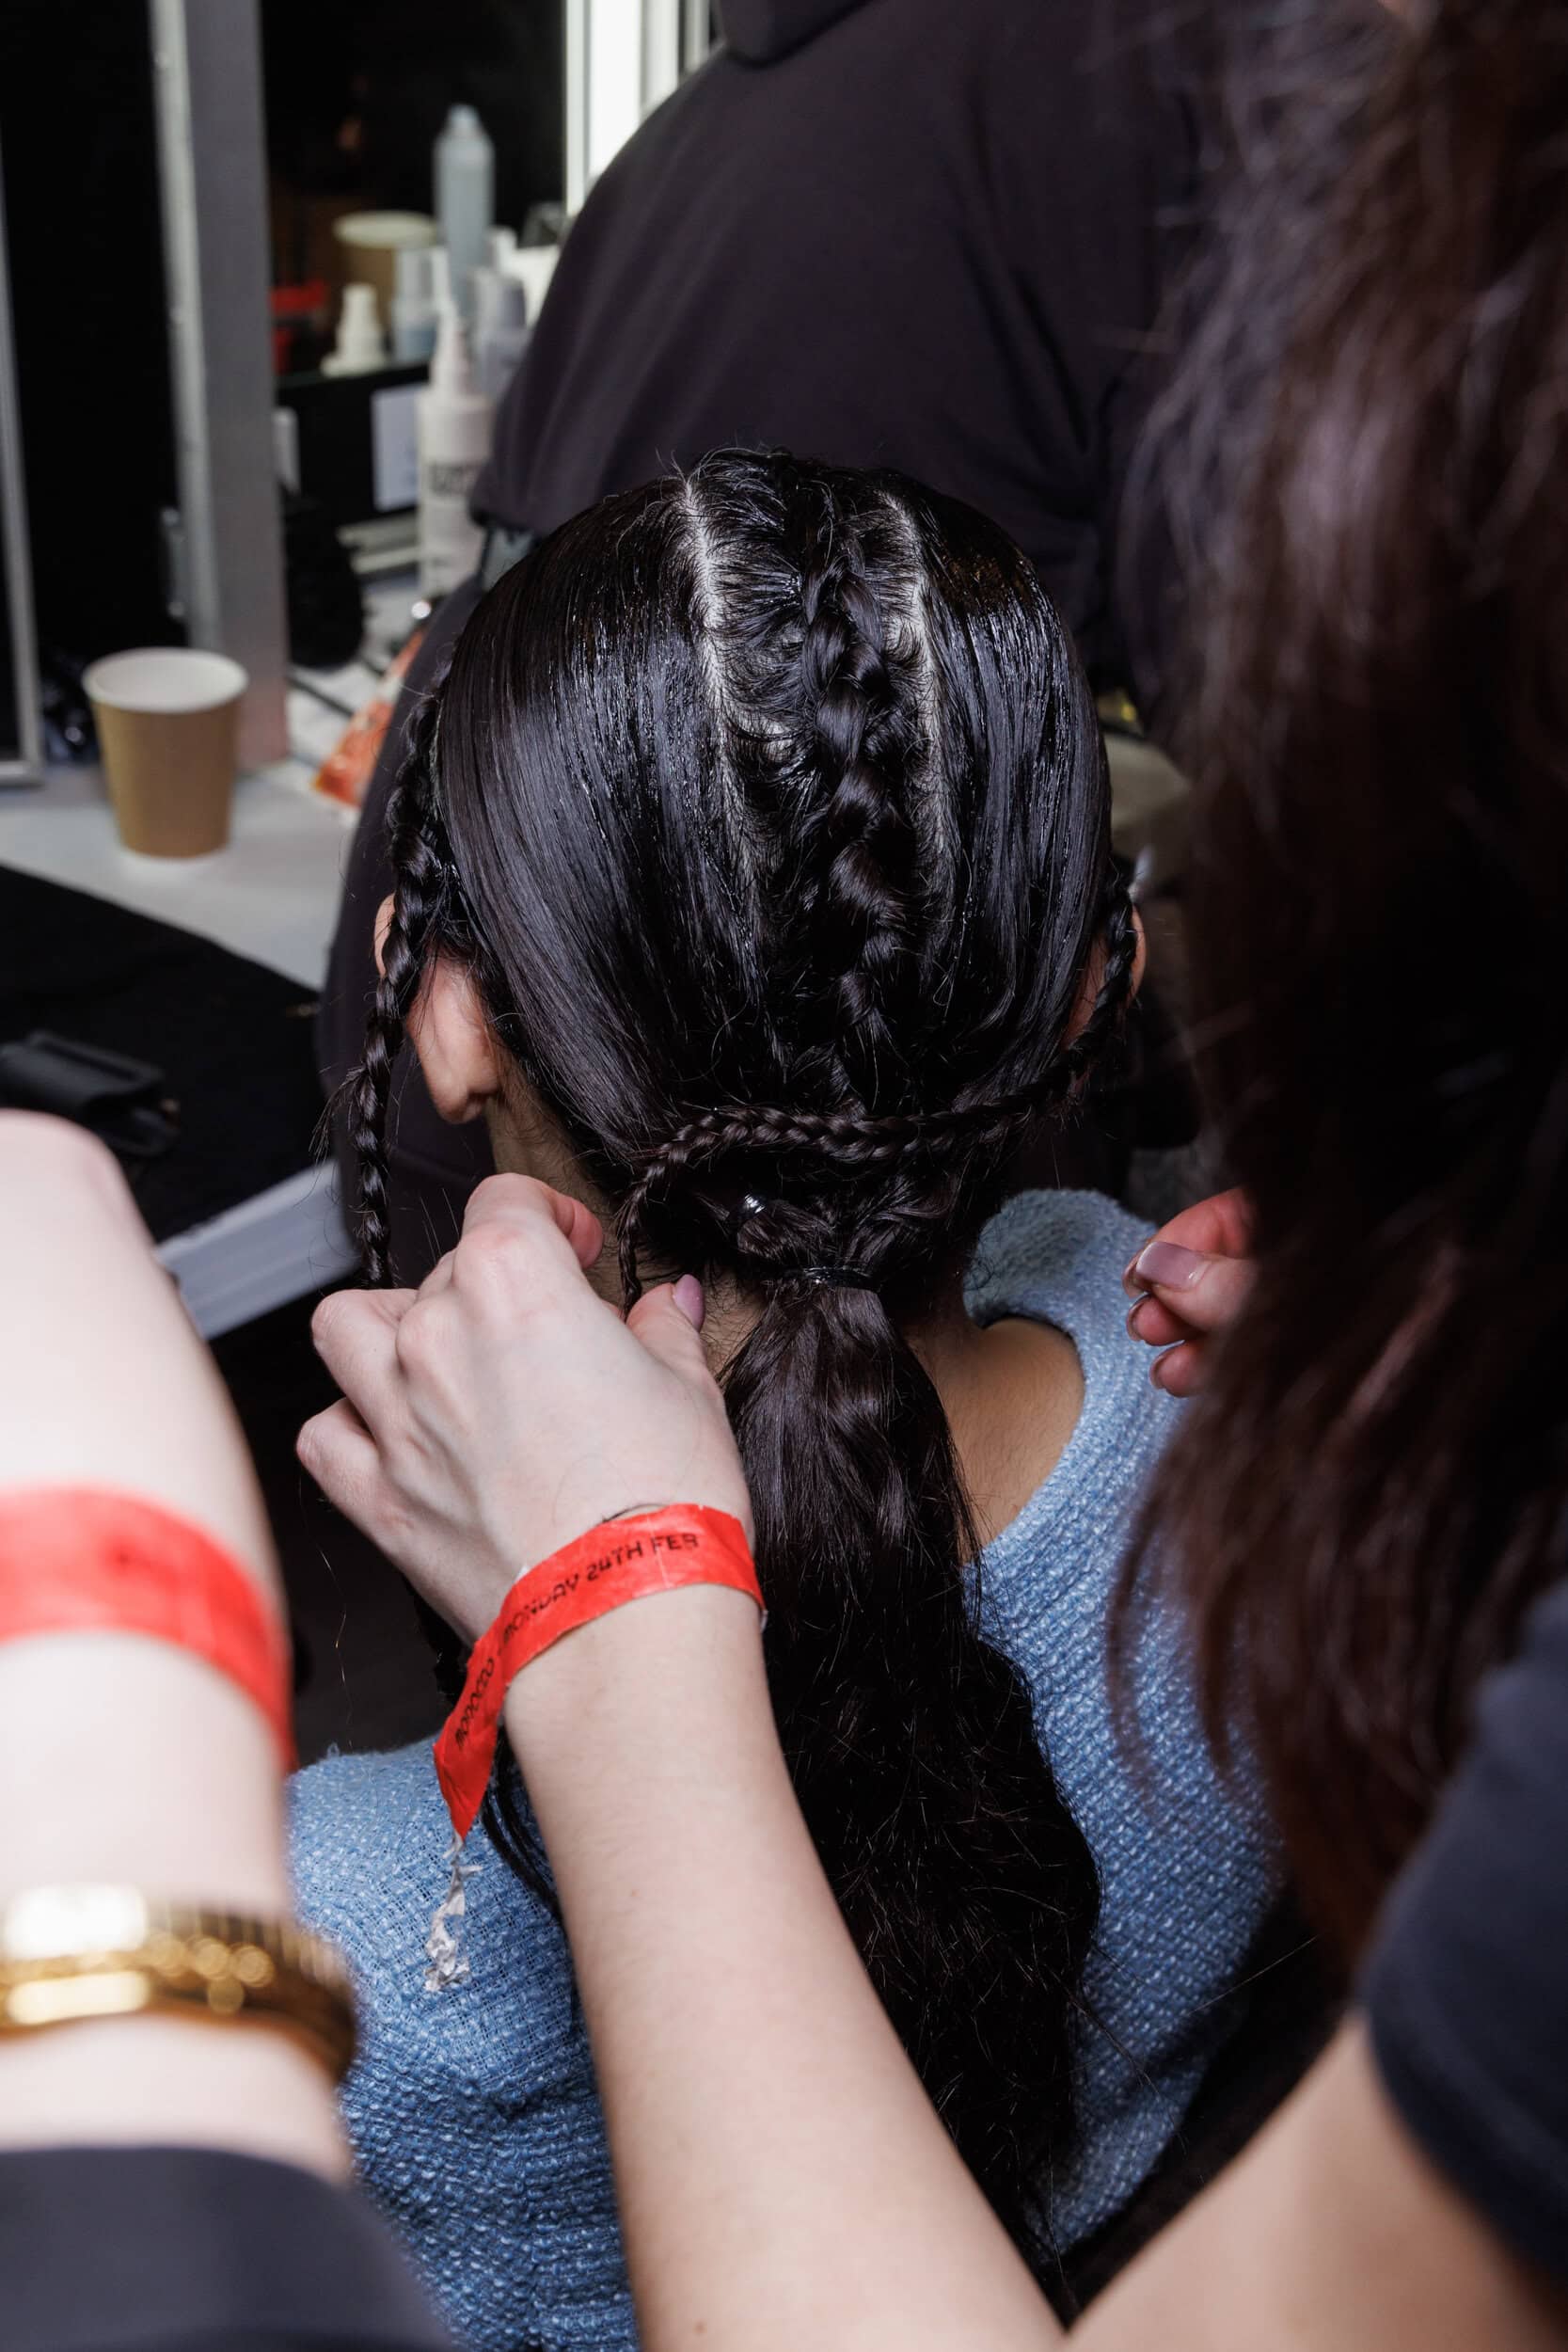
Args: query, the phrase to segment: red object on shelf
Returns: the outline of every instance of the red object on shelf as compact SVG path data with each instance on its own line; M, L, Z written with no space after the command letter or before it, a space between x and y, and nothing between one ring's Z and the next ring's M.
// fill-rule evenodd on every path
M289 373L299 364L295 350L296 339L304 329L314 342L326 335L330 322L331 292L325 280L318 278L295 284L272 287L269 298L275 373Z

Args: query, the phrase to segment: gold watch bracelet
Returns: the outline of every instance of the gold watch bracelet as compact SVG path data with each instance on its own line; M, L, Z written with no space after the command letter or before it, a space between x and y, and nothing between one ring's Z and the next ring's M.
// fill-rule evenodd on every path
M289 1922L168 1902L126 1885L96 1884L36 1887L13 1897L0 1911L0 2034L13 2034L85 2020L153 2013L269 2026L291 2035L340 2082L352 2064L356 2041L352 1984L345 1963L333 1946Z

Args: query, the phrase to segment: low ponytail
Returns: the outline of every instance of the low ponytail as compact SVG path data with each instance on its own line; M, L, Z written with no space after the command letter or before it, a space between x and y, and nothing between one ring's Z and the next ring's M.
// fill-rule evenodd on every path
M873 1291L784 1281L774 1292L725 1377L727 1397L753 1502L758 1567L768 1607L768 1661L776 1713L802 1812L878 1994L961 2153L1002 2217L1026 2244L1044 2234L1032 2188L1047 2153L1062 2155L1073 2140L1073 2037L1079 1981L1099 1908L1095 1864L1042 1758L1029 1692L1016 1668L982 1636L976 1535L942 1405L928 1376Z

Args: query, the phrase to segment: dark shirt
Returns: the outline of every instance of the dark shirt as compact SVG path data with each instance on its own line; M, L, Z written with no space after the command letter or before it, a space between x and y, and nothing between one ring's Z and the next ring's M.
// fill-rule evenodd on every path
M283 2164L198 2149L63 2148L0 2154L0 2339L7 2352L445 2352L450 2344L383 2225L356 2193Z
M569 237L527 358L506 399L475 503L493 522L543 534L590 504L730 444L776 445L846 467L894 467L990 515L1037 563L1100 684L1129 682L1110 587L1118 496L1149 378L1145 348L1192 216L1208 66L1197 46L1210 12L1117 0L729 0L721 11L728 42L637 134L597 182Z
M1518 1659L1493 1677L1483 1693L1475 1745L1420 1851L1397 1882L1362 1985L1376 2058L1404 2124L1438 2168L1512 2248L1568 2281L1568 1585L1567 1581L1540 1604Z

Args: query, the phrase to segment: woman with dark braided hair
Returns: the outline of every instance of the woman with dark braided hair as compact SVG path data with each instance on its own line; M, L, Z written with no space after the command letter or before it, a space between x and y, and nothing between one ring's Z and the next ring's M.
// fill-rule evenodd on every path
M382 914L382 978L353 1106L372 1279L390 1281L384 1170L392 1068L406 1030L444 1115L487 1118L500 1168L539 1174L592 1207L618 1235L594 1277L612 1304L681 1267L704 1278L708 1356L723 1383L754 1506L770 1688L796 1789L850 1932L921 2078L990 2200L1043 2275L1130 2197L1173 2134L1231 2013L1222 1999L1272 1895L1271 1847L1245 1802L1212 1776L1170 1642L1152 1629L1135 1667L1158 1802L1115 1751L1104 1662L1106 1605L1141 1487L1180 1408L1149 1391L1118 1307L1118 1275L1143 1235L1117 1208L1088 1194L1006 1196L1009 1160L1066 1118L1135 988L1141 935L1110 849L1104 752L1077 656L1028 564L992 525L906 481L737 453L591 509L531 554L480 606L424 713L391 819L395 891ZM522 1784L503 1772L427 1947L452 1861L428 1750L323 1764L298 1786L295 1855L303 1912L347 1947L367 1984L367 2048L347 2097L361 2169L470 2343L626 2345L635 2339L586 2041Z

